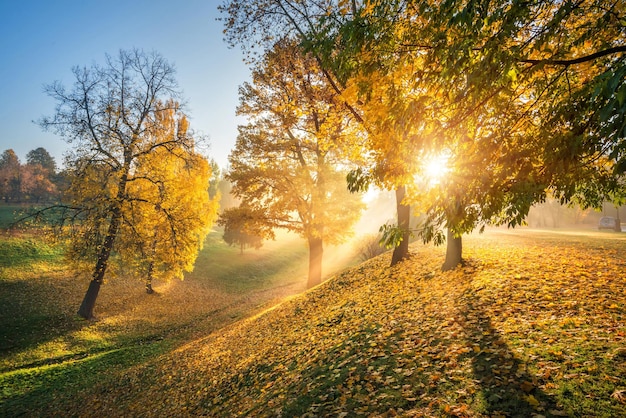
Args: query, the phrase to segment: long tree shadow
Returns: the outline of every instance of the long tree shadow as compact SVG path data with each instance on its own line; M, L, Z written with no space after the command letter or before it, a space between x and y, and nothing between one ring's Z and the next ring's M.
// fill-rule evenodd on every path
M470 359L474 380L479 388L479 393L475 394L475 407L492 416L521 417L529 417L534 415L551 416L550 411L556 409L555 401L547 394L540 389L537 378L529 374L525 365L505 342L500 333L493 325L488 305L480 296L480 290L469 288L459 298L458 314L456 319L459 324L463 326L468 345L472 349L463 356L460 360Z
M0 281L0 332L0 354L5 354L9 352L29 349L60 336L79 329L85 325L81 322L77 321L75 317L69 313L66 307L59 305L58 301L49 296L50 289L34 281Z

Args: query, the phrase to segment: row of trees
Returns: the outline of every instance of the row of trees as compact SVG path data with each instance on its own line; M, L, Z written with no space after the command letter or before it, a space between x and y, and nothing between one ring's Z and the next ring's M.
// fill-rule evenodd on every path
M311 70L304 77L316 76L315 85L331 91L341 115L334 118L333 127L351 125L341 148L360 149L365 158L354 161L347 181L352 191L364 190L373 185L397 192L397 225L384 228L386 241L396 246L392 264L408 256L411 205L425 214L427 219L418 232L424 240L448 244L444 269L452 269L462 261L461 235L489 224L516 226L523 222L531 206L551 196L563 203L576 202L585 207L599 207L605 199L619 202L624 196L622 177L626 164L626 42L626 3L621 0L552 0L532 3L503 0L454 0L439 2L416 0L367 0L300 2L285 0L227 0L222 4L227 41L244 49L253 68L266 69L268 58L289 46ZM435 184L424 182L426 161L442 154L448 161L448 176ZM236 176L239 169L233 164L232 181L243 196L252 198L251 188ZM275 90L288 100L296 100L291 92ZM302 77L285 67L286 79ZM280 114L292 118L286 105Z
M45 148L40 147L28 152L26 156L26 163L22 164L13 149L6 149L0 156L0 199L7 203L21 203L25 202L40 203L58 199L58 191L63 182L63 175L57 172L57 166L54 159Z
M346 193L345 176L351 191L361 191L373 186L396 192L397 224L383 228L387 243L395 246L392 264L407 257L412 206L426 219L418 232L424 240L449 244L444 269L453 268L461 262L461 234L489 224L519 225L532 205L552 196L563 202L578 202L583 206L599 206L604 199L620 200L624 191L621 179L626 163L625 13L625 2L596 0L521 2L505 0L452 0L441 2L410 0L367 0L306 2L285 0L228 0L221 6L228 42L243 46L253 70L252 82L241 87L238 114L248 117L248 124L241 127L227 177L241 206L224 213L220 221L228 231L269 238L276 227L298 232L308 240L310 255L309 286L320 282L323 245L346 237L362 205L358 196ZM74 220L74 254L95 263L94 274L79 314L89 318L112 253L145 276L191 268L202 239L216 215L216 205L206 189L211 167L196 151L197 138L189 128L170 65L162 57L133 50L108 58L105 67L74 68L75 82L71 91L55 82L46 91L58 102L54 117L41 119L41 126L55 131L74 146L67 163L72 179L64 219ZM448 162L448 175L436 183L424 180L428 160L444 156Z

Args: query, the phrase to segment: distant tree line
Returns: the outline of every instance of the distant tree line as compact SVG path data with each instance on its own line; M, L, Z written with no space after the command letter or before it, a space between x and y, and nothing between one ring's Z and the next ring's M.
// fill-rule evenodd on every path
M0 156L0 199L6 203L42 203L58 200L63 186L65 177L62 172L58 172L56 161L45 148L40 147L28 152L26 156L26 163L22 164L13 149L7 149Z

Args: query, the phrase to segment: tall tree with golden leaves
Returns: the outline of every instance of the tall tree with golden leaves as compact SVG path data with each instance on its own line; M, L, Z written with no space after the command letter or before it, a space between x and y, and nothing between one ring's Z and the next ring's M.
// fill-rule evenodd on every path
M358 218L363 205L359 195L348 192L345 182L345 171L360 145L359 131L353 129L353 122L334 91L328 84L313 58L303 54L291 42L278 42L273 50L269 51L253 73L253 82L240 88L240 103L238 113L249 118L250 123L240 127L236 146L229 158L231 169L226 178L233 183L233 192L242 202L247 218L244 229L266 237L273 237L273 229L280 228L298 233L306 239L309 247L309 268L308 287L321 283L323 249L325 244L339 243L350 234L352 226ZM222 224L241 223L237 215L243 211L227 210L222 216Z
M52 130L73 146L66 159L71 185L65 198L66 220L74 220L71 237L71 253L74 259L85 262L92 269L91 280L78 314L85 318L92 318L97 297L113 255L133 265L147 276L171 267L175 275L191 266L214 215L208 195L208 163L195 152L196 141L189 130L187 120L176 100L179 96L172 66L161 55L138 50L122 51L115 57L107 56L104 66L94 65L89 68L74 68L75 82L69 91L59 82L47 86L46 91L57 103L55 114L40 121L42 128ZM138 255L126 253L141 248ZM175 250L168 251L169 245L175 245Z

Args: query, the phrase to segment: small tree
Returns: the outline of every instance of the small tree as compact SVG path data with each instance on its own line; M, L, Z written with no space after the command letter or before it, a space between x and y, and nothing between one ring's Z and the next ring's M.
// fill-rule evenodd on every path
M19 200L21 185L21 164L16 154L13 149L7 149L0 156L0 194L6 202Z
M56 195L56 186L53 182L54 175L53 177L50 172L40 165L28 163L28 164L22 166L20 175L21 179L20 190L21 199L26 199L32 202L39 203L42 201L49 200Z
M202 183L189 181L181 191L172 186L194 178L195 169L189 169L190 176L179 177L186 169L207 163L194 152L195 142L181 107L176 100L179 96L172 66L161 55L138 50L122 51L115 57L106 56L105 66L95 65L89 68L74 67L75 82L69 91L59 81L46 87L46 91L57 103L55 115L41 119L40 125L62 136L74 148L65 158L70 186L65 198L65 206L70 212L63 219L73 221L70 253L77 259L90 263L93 269L91 282L77 314L85 318L92 318L95 303L109 265L111 255L117 252L122 260L136 259L138 247L144 263L146 274L160 262L160 270L167 267L190 268L212 220L208 192L208 177L201 175ZM193 194L193 199L182 199L182 193ZM209 173L207 166L199 172ZM168 248L175 241L175 250Z
M263 243L263 238L264 232L260 231L254 231L254 228L258 228L259 224L258 220L255 220L253 212L247 206L238 206L240 207L229 208L224 211L218 223L224 227L223 239L228 245L233 246L238 245L240 248L240 253L243 254L245 248L253 248L257 249L262 247Z
M355 247L360 259L363 261L366 261L379 255L383 254L386 250L384 243L381 242L382 238L380 234L369 234L360 238Z
M57 195L57 186L55 183L57 179L56 172L56 163L53 157L44 148L40 147L30 151L26 154L26 164L21 166L21 179L20 190L21 198L38 203L44 200L49 200Z

